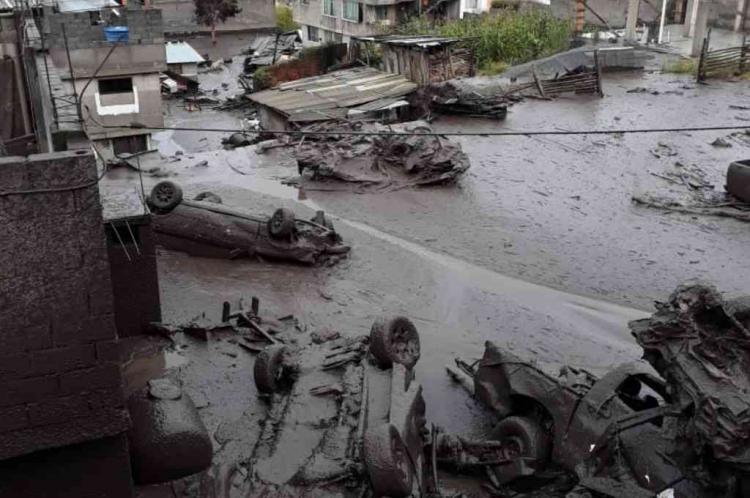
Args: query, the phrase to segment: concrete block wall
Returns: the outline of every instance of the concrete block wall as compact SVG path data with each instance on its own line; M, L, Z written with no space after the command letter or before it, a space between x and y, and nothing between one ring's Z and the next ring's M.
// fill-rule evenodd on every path
M104 30L106 24L91 24L90 12L54 12L49 8L45 8L46 30L49 47L64 47L63 24L65 28L65 34L68 40L68 48L72 50L102 46L111 46L111 43L105 41ZM129 28L129 45L164 44L164 31L161 10L157 9L144 10L140 9L119 9L120 17L112 17L112 25L125 26ZM109 11L105 9L102 14L106 21Z
M0 239L0 394L0 461L49 448L54 448L121 434L129 428L129 419L124 404L113 309L112 287L93 155L87 151L0 158L0 222L5 232ZM16 194L11 192L61 188L69 190Z

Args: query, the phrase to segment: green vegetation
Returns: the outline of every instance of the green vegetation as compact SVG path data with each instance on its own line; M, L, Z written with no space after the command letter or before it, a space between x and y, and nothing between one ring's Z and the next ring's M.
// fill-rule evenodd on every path
M478 74L485 76L491 76L501 74L510 66L506 63L501 61L492 61L479 68Z
M278 29L283 32L293 31L299 29L299 25L293 20L293 12L291 7L287 5L281 4L276 4L276 19Z
M682 58L675 61L665 62L662 67L662 71L667 73L690 74L695 74L697 71L697 61L693 59L684 59Z
M253 90L257 92L258 91L264 90L272 86L271 76L270 72L267 67L262 67L253 72Z
M505 9L495 14L448 21L441 23L433 23L423 18L414 18L407 23L396 27L393 32L397 34L431 34L463 38L474 49L480 73L495 74L502 64L509 65L521 63L550 55L568 48L571 34L571 23L557 19L550 14L539 10L533 10L526 12L517 12L511 9Z

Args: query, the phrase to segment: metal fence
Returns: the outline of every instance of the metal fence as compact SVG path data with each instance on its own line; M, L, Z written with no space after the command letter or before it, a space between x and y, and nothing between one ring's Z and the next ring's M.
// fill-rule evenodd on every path
M704 38L697 73L697 82L704 82L707 78L720 76L735 75L739 75L750 69L750 47L746 42L746 37L743 36L741 47L732 47L710 51L708 49L710 41L710 33Z

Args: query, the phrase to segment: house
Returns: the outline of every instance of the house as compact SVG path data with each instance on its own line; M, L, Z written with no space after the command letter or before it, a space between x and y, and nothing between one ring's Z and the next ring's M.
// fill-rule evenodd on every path
M247 98L256 103L261 128L265 130L285 130L319 121L359 118L394 113L396 109L408 106L405 97L416 90L418 86L401 75L383 72L370 67L357 67L357 68L335 71L326 74L284 83L272 89L249 94Z
M204 62L204 58L190 45L187 42L179 41L167 42L166 47L166 60L168 70L172 72L188 78L193 78L197 77L198 71L198 64Z
M89 1L91 9L64 12L45 7L41 30L29 38L42 48L37 55L36 71L42 81L47 78L55 84L42 85L42 92L48 92L52 110L44 112L50 119L58 149L75 149L90 140L101 159L111 159L121 154L140 152L151 148L149 128L159 128L165 126L161 110L160 72L167 70L165 45L161 14L158 9L145 10L137 5L126 8L100 7L100 0L75 0L82 7Z
M444 81L459 77L469 77L475 74L476 65L473 50L465 46L461 39L457 38L428 35L413 36L397 35L352 37L350 41L349 60L369 60L369 55L372 45L377 45L381 54L383 69L388 72L403 75L411 81L421 86Z
M351 36L363 36L380 32L385 27L396 25L404 21L409 17L420 13L421 5L419 0L366 0L362 2L351 0L293 0L293 18L301 27L301 32L303 43L308 44L334 42L341 42L348 43Z
M426 9L424 9L424 15L433 20L458 19L462 19L468 15L478 15L490 11L491 7L491 0L436 0L430 2Z

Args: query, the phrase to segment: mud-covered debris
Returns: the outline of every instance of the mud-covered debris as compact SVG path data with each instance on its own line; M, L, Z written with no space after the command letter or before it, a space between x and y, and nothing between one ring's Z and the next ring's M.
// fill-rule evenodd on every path
M711 142L710 145L714 146L715 147L727 148L731 148L732 144L728 141L725 139L720 137Z
M445 114L450 114L497 119L504 119L507 114L507 107L523 99L519 96L505 95L483 95L469 88L464 87L451 80L443 83L435 84L419 89L411 99L416 105L426 111L431 110Z
M170 400L174 400L179 399L182 395L182 389L169 378L161 378L157 379L153 379L148 382L148 392L150 396L157 399Z
M326 135L307 135L305 140L296 150L298 169L304 180L312 181L338 181L354 183L364 187L390 187L421 186L453 182L469 168L469 160L459 144L433 133L432 129L426 122L416 121L389 126L369 123L364 124L320 123L306 129L313 131L325 131L333 133ZM376 135L335 135L336 130L347 131L374 132ZM405 133L409 135L388 135L388 133Z
M713 465L725 466L728 472L750 469L750 308L748 300L726 301L713 286L698 283L679 286L666 302L657 303L657 311L649 318L630 322L631 333L644 350L644 356L665 379L673 402L682 409L681 423L676 425L675 440L689 443L678 446L680 451L686 451L689 447L696 457L708 458Z
M339 332L326 328L319 330L311 333L311 339L313 343L317 344L321 344L325 342L332 341L340 338L342 336Z
M652 95L658 95L661 93L657 90L652 90L648 88L644 87L636 87L634 88L626 91L626 93L648 93Z

